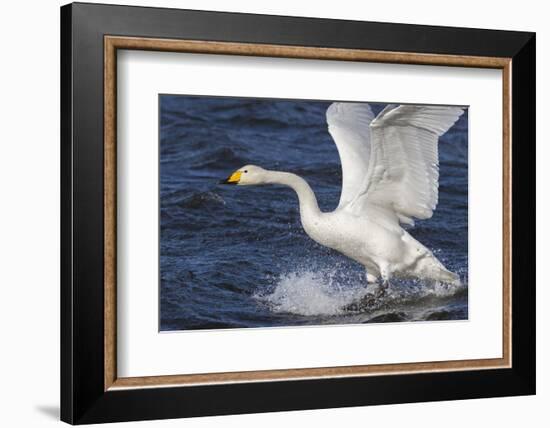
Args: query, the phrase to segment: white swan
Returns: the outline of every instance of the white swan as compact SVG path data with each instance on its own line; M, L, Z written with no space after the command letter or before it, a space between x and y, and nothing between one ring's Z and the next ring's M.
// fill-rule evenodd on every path
M278 184L289 186L296 192L299 200L301 222L306 233L317 243L338 251L366 267L367 282L374 283L381 277L385 287L392 277L425 279L450 283L459 283L458 275L446 269L433 253L401 227L400 223L414 225L413 218L430 219L438 201L438 140L458 119L463 112L463 108L455 107L404 105L389 105L375 118L369 105L364 103L332 103L326 112L328 129L336 144L342 165L342 189L338 207L332 212L320 212L314 192L304 179L292 173L266 170L255 165L245 165L221 183L241 185Z

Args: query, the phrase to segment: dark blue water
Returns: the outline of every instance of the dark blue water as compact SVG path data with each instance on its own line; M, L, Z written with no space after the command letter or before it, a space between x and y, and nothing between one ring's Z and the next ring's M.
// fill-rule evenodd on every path
M454 287L417 281L392 281L391 290L382 297L373 299L371 289L367 289L362 266L331 250L317 244L306 235L301 226L296 196L290 189L280 186L221 186L217 182L245 164L254 164L270 169L289 171L304 177L314 189L323 212L333 210L338 204L341 185L341 171L336 147L327 131L325 115L329 102L223 98L161 95L160 103L160 329L167 330L234 328L405 321L468 319L467 273L468 269L468 170L467 111L440 141L440 187L439 204L432 218L418 223L409 232L434 252L447 268L460 275L463 285ZM385 104L371 104L377 114Z

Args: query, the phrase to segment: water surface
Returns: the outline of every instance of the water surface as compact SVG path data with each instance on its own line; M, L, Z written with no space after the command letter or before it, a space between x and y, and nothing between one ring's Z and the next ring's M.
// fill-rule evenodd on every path
M330 102L160 95L160 330L204 329L468 319L468 273L468 152L467 111L440 141L440 184L439 204L431 219L417 222L409 232L432 251L448 269L461 275L462 286L427 284L420 281L392 281L392 288L384 297L372 299L373 290L366 286L363 266L311 240L302 229L296 197L292 190L281 186L221 186L217 182L245 164L255 164L265 168L293 172L305 178L314 190L322 211L331 211L337 207L341 186L341 168L336 147L327 131L325 113ZM376 114L386 104L371 104Z

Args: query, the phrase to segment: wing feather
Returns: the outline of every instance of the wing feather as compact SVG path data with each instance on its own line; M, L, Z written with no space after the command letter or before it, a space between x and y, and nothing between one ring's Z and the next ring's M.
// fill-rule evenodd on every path
M344 208L358 215L362 215L374 205L395 216L395 219L403 223L414 224L413 218L422 219L430 218L438 202L439 163L438 158L438 140L458 119L464 110L459 107L405 105L389 105L373 120L371 108L365 109L366 104L348 103L334 103L327 112L330 133L335 141L341 158L343 171L343 185L339 208Z
M342 190L338 207L344 206L352 202L357 195L363 190L369 164L371 146L370 141L370 130L369 126L374 119L374 115L369 105L365 103L334 103L329 106L326 114L329 132L336 144L340 158L342 170Z

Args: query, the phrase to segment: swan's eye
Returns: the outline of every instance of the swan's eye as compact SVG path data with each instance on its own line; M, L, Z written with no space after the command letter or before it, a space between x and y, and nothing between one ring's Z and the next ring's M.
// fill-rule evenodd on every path
M244 173L247 173L249 171L245 170Z

